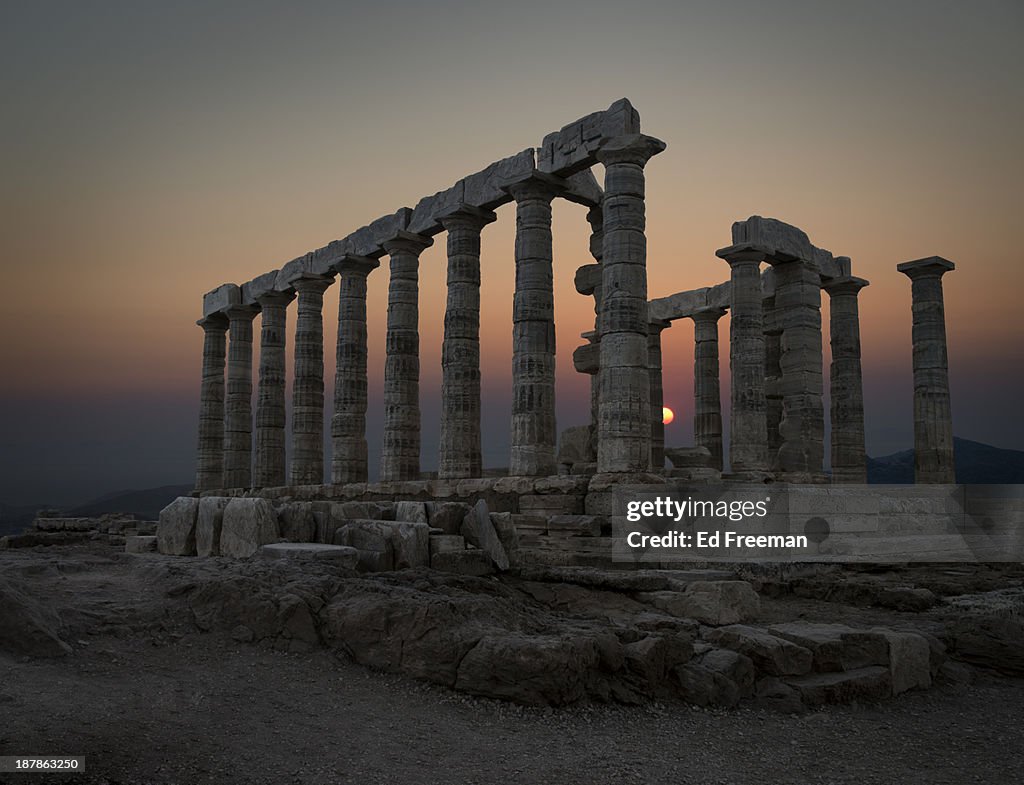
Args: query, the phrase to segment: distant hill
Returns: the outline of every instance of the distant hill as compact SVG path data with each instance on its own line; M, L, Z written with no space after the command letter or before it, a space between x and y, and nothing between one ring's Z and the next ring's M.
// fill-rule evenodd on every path
M955 480L963 484L1024 484L1024 451L999 448L973 441L954 437ZM868 482L882 484L912 484L914 480L914 459L913 450L906 450L883 457L867 459Z
M177 497L190 494L194 487L190 485L171 485L141 490L127 490L112 492L80 505L68 508L59 508L67 517L94 517L109 513L124 513L133 515L140 519L156 520L161 510ZM53 506L45 504L23 505L11 505L0 503L0 536L20 533L30 525L38 511Z
M158 519L159 512L177 497L188 495L192 492L194 486L190 485L170 485L144 490L129 490L114 492L65 511L69 517L93 517L108 513L125 513L132 514L141 519L152 520Z

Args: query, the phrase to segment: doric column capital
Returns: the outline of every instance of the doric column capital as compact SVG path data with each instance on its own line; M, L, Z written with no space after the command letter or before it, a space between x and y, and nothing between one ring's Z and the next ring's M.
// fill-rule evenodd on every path
M561 178L538 171L535 171L518 179L503 182L499 187L511 195L517 202L534 199L542 199L550 202L554 198L568 191L568 184Z
M333 276L327 276L308 273L304 273L295 279L290 281L290 285L300 294L312 293L321 294L333 283Z
M829 279L822 284L822 288L832 297L840 295L857 295L861 289L869 285L869 281L865 279L853 276L845 276Z
M602 284L602 267L600 263L594 263L581 266L577 269L574 279L574 284L578 293L585 296L590 296L594 295L596 289L600 288Z
M406 253L418 256L424 250L433 245L433 239L428 237L403 230L399 230L394 237L384 240L381 244L390 256L399 253Z
M341 276L351 276L356 275L365 277L380 265L379 260L369 257L346 254L332 264L332 268L338 272Z
M450 232L454 229L467 229L479 231L485 226L495 221L497 217L494 212L469 205L462 205L436 218L445 230Z
M661 332L665 329L671 326L671 320L661 319L651 319L648 324L648 335L651 337L660 337Z
M722 307L712 306L698 309L693 312L689 317L696 323L700 323L717 324L721 317L727 313L727 309Z
M643 167L650 158L666 149L666 143L657 138L641 134L630 134L612 139L594 154L597 160L606 166L622 163L633 164Z
M209 315L197 321L196 324L204 329L205 332L223 332L227 330L229 325L229 319L224 313L218 312Z
M763 261L767 261L769 255L765 248L749 243L742 243L723 248L716 251L716 256L723 259L731 266L735 264L754 262L759 263Z
M921 278L939 278L947 272L955 269L955 264L951 261L938 256L933 256L902 263L897 265L896 269L913 280Z
M288 290L286 291L273 291L264 293L256 297L256 301L261 309L268 306L286 306L294 300L296 295L294 290Z
M252 321L259 312L259 308L254 305L243 305L239 304L230 306L223 311L229 320L233 322L237 320L247 320Z

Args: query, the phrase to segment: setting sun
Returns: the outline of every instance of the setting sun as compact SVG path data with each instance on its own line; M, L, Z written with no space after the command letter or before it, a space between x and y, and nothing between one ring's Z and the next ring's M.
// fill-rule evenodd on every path
M671 423L674 419L674 413L672 409L668 407L663 407L663 423L667 425Z

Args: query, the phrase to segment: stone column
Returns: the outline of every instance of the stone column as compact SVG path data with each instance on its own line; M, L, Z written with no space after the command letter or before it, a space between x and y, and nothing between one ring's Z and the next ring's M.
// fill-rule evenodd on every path
M858 293L869 282L861 278L847 276L829 280L824 286L830 298L830 338L832 353L830 372L831 406L831 448L832 482L837 483L867 483L866 464Z
M252 359L253 333L252 322L259 310L254 306L234 305L225 310L229 320L229 334L225 412L224 488L248 488L252 486Z
M442 479L475 478L482 476L480 421L480 357L479 334L480 282L480 235L483 227L497 219L493 212L467 206L439 219L447 233L447 299L442 350L442 403L438 476Z
M293 383L292 410L292 451L289 484L295 486L324 484L324 403L323 322L322 318L323 294L332 282L332 277L308 274L291 282L298 295L294 357L295 369Z
M295 297L292 292L268 292L257 297L261 312L261 327L259 381L257 392L254 487L273 487L286 485L286 460L285 429L286 425L285 376L286 314L287 306Z
M383 243L390 257L390 275L387 320L386 355L384 374L384 426L380 473L381 482L416 480L420 479L420 427L419 387L418 270L420 253L433 243L433 239L401 231L397 237Z
M765 393L764 388L764 342L761 285L759 266L766 256L763 251L746 243L719 250L716 254L730 264L732 294L730 328L731 409L730 420L730 463L732 472L762 472L768 470Z
M597 264L580 267L576 275L576 288L579 293L594 297L594 330L590 336L585 335L590 343L595 345L599 344L598 321L601 310L602 294L601 280L603 271L600 265L603 255L603 209L599 206L588 209L587 220L591 227L591 234L589 240L589 251ZM598 450L598 433L600 386L599 363L597 370L591 374L590 386L591 394L590 450L595 462Z
M555 411L555 337L551 227L552 215L551 200L565 188L557 178L536 173L526 179L509 185L506 189L516 200L516 279L513 310L513 390L509 474L513 476L549 476L557 473L555 454L557 435Z
M762 289L763 327L765 346L765 384L767 451L768 456L776 456L781 445L780 426L783 411L781 358L782 348L782 331L779 312L776 307L774 271L770 267L762 273Z
M952 421L949 391L947 350L942 283L942 275L955 268L954 262L934 256L899 264L897 270L907 275L912 281L913 321L914 418L915 448L915 483L954 483L955 475Z
M367 275L380 264L378 260L359 256L346 256L334 266L340 277L339 308L336 351L336 368L333 412L331 422L332 455L331 470L331 482L337 485L349 483L366 483L368 474L367 443L365 434L367 399L367 342L366 309Z
M598 473L645 472L650 468L651 442L650 382L647 353L648 340L644 166L651 157L665 149L665 143L648 136L633 135L614 139L595 154L605 168L601 312L598 317L600 342L600 383L598 437Z
M217 312L197 322L204 330L204 335L199 424L198 453L196 484L196 491L223 489L225 394L226 334L229 322L226 316Z
M808 481L823 471L824 447L824 426L820 297L820 275L816 263L799 260L772 263L775 279L775 305L781 329L779 365L781 371L780 388L782 399L782 415L779 425L780 446L773 462L773 468L799 481Z
M718 322L726 312L725 308L709 307L694 312L690 318L694 321L695 339L694 384L694 445L706 447L711 454L711 467L722 471L723 465L722 417L721 412Z
M648 326L648 366L650 389L651 433L651 470L659 474L664 471L664 423L663 412L664 406L663 383L662 346L661 335L664 329L672 325L669 320L652 320Z

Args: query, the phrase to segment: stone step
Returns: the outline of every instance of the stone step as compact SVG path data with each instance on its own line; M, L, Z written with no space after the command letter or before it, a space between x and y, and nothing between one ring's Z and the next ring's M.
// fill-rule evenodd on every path
M258 551L258 557L269 560L294 560L306 562L316 562L329 563L349 569L355 569L358 562L359 552L354 548L345 546L314 543L275 543L261 546Z
M889 670L881 666L869 666L844 672L813 674L795 678L784 679L785 683L797 691L805 705L810 706L866 700L871 701L884 699L890 695L892 690Z

